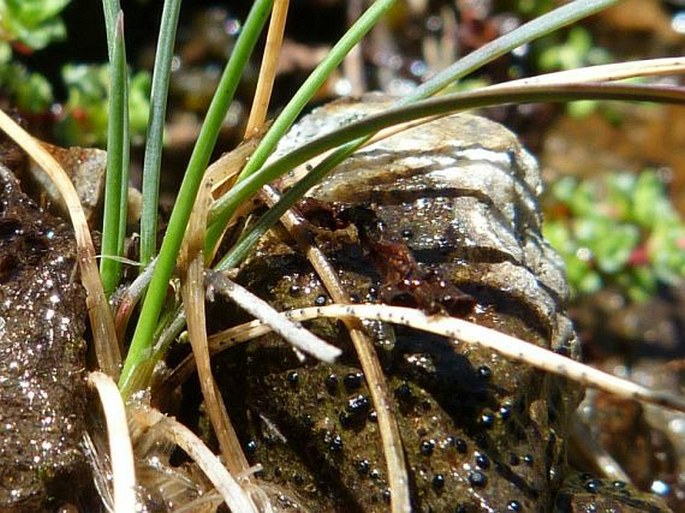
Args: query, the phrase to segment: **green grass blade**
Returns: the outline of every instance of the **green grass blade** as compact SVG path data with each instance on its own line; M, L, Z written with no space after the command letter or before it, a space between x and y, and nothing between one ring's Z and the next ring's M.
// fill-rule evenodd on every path
M421 86L409 96L398 101L398 105L410 103L431 95L460 78L519 46L617 3L622 0L577 0L531 21L464 57L425 84ZM234 212L235 206L229 192L214 205L210 218L211 224L208 230L206 247L213 246L221 235L222 228ZM276 131L274 135L275 142L266 139L271 136L271 130L242 173L241 177L251 175L262 166L282 135L281 133L276 140ZM357 146L349 145L344 149L337 150L341 153L335 158L342 162L341 156L351 154L364 140L360 140ZM265 178L261 183L270 181ZM276 128L277 119L272 130ZM264 145L264 154L258 152L262 151Z
M397 104L405 104L431 96L458 80L478 69L490 62L522 45L544 36L570 24L597 13L623 0L576 0L553 10L526 23L514 30L503 35L470 53L436 75L430 80L420 86L409 95L399 100Z
M317 66L277 118L253 154L238 178L238 182L251 175L261 167L275 148L278 142L282 138L317 91L350 51L368 32L397 0L376 0L329 52L325 59ZM215 245L223 230L222 229L232 214L232 210L224 208L221 202L214 209L214 221L207 234L205 247L210 248Z
M152 340L165 297L168 284L172 276L176 260L200 183L218 136L219 131L240 79L241 74L263 28L271 8L272 0L257 0L250 12L212 100L178 194L178 198L171 215L168 228L159 253L158 259L133 337L119 383L123 395L128 397L137 387L146 385L151 367L145 363L150 357Z
M102 2L105 20L106 31L108 50L108 57L111 61L114 50L115 42L115 35L117 19L118 14L121 10L119 0L102 0Z
M141 273L156 254L157 223L160 174L163 143L163 136L165 121L169 83L175 38L181 4L181 0L165 0L164 4L153 73L150 104L151 108L147 134L143 166L142 193L143 198L140 231L141 235L140 249Z
M106 295L111 294L118 285L121 274L121 261L117 258L108 258L109 256L118 257L122 255L126 229L126 220L128 181L128 156L127 125L128 113L126 105L127 73L123 29L123 15L120 11L117 17L112 58L110 62L110 78L107 159L107 166L102 235L102 259L99 266Z
M357 149L358 142L381 129L428 116L444 115L463 110L512 103L517 104L541 102L564 102L584 99L664 102L685 105L685 89L654 86L644 86L619 84L576 84L548 85L542 84L533 86L518 86L489 91L478 91L448 95L393 109L371 116L307 143L262 169L260 174L271 180L331 148L344 144L339 152L332 153L284 194L279 202L266 212L255 225L231 249L217 265L218 270L228 269L238 265L264 233L279 220L281 216L330 171L347 157L346 151ZM262 183L257 174L236 185L233 191L238 195L237 204L245 201L261 187Z

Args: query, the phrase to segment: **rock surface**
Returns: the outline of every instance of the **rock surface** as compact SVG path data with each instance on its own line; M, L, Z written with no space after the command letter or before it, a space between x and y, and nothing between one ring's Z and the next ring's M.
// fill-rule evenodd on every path
M0 512L31 512L52 511L63 502L77 496L88 476L88 467L80 446L85 424L85 343L82 337L85 325L85 297L78 278L75 243L69 226L43 212L20 190L18 182L9 170L0 164Z
M310 235L326 253L353 301L389 302L449 313L578 358L579 345L565 310L567 290L560 259L541 237L537 197L542 187L536 163L508 130L483 118L461 114L423 125L365 148L337 168L299 208L309 223ZM490 350L463 344L456 349L445 339L403 327L367 323L391 391L409 468L413 512L553 511L567 473L565 452L570 418L582 395L578 386L519 363L511 363ZM390 494L375 414L364 377L345 331L339 323L317 320L308 327L344 349L344 357L335 365L299 360L276 337L266 336L246 348L237 348L224 356L220 378L234 418L242 418L251 427L242 432L249 455L264 466L263 479L282 489L281 511L387 512ZM241 269L238 280L280 310L327 303L330 298L302 254L290 241L270 234ZM367 95L362 102L336 102L316 111L295 126L278 152L367 114L388 108L384 98Z

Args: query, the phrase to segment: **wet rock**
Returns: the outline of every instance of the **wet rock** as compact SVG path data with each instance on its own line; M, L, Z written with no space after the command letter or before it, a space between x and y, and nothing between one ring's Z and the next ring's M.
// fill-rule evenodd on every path
M87 466L79 445L84 431L85 405L85 343L82 337L85 324L85 297L78 279L75 243L69 226L43 212L20 190L18 182L7 168L0 164L0 512L50 512L63 502L77 496L88 476Z
M477 117L459 114L430 123L362 149L314 189L300 208L310 225L311 234L333 263L346 290L355 301L407 304L429 311L447 312L578 358L578 342L565 311L567 288L560 259L541 237L537 198L542 188L536 163L511 133L496 123ZM490 350L464 345L455 348L448 340L407 328L368 322L366 326L373 339L390 389L408 463L414 512L552 511L566 471L566 450L569 420L582 395L575 384L505 359ZM243 435L251 442L250 458L264 465L263 479L288 491L311 511L387 512L390 495L382 449L370 395L347 335L339 323L317 320L308 327L345 350L339 364L302 363L275 337L267 336L226 356L222 377L228 402L250 426ZM327 303L327 293L302 254L286 239L270 234L240 270L239 280L280 310ZM388 107L382 98L367 95L362 103L336 102L316 111L294 127L279 152L346 122Z
M585 513L608 512L635 513L660 513L668 511L662 501L653 495L637 491L622 481L613 481L598 479L590 476L572 472L565 482L563 490L557 498L555 513Z

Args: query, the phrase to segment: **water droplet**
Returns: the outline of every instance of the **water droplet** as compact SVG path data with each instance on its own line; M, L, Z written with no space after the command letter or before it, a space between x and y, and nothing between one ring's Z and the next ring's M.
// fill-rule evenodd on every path
M491 413L483 413L480 417L479 421L482 426L486 428L491 428L494 424L495 420L495 416Z
M329 444L329 448L333 451L335 452L339 452L342 450L343 446L343 441L341 436L339 435L335 435L331 440Z
M507 511L511 511L516 512L522 511L522 506L520 502L516 500L512 500L507 503Z
M421 442L420 446L420 450L421 454L425 456L429 456L433 453L435 446L435 441L433 440L425 440Z
M468 448L467 444L464 440L460 438L456 438L455 440L454 438L454 445L458 452L462 454L466 453Z
M337 375L332 373L327 376L324 380L324 384L328 392L333 396L337 391L338 380Z
M651 483L650 490L655 494L661 496L666 496L670 494L671 489L669 485L665 482L661 480L656 480Z
M370 467L370 462L366 459L364 459L357 462L357 472L361 475L365 475L369 473Z
M601 485L600 481L596 479L592 479L588 481L584 484L584 486L585 490L591 493L597 493L597 492Z
M443 474L437 474L433 477L432 484L434 489L439 490L443 489L445 484L445 478Z
M487 476L483 473L479 471L470 471L468 475L468 479L470 484L474 487L484 487L487 483Z
M476 453L475 461L477 466L482 469L488 469L490 466L490 461L487 455L479 453Z
M346 388L351 391L359 389L362 386L364 377L362 372L358 372L354 373L349 373L344 376L343 381Z
M487 380L491 378L492 372L490 368L490 367L484 365L477 368L478 376L485 380Z
M364 416L370 407L370 402L368 398L362 394L349 398L346 407L346 411L354 415L363 414Z

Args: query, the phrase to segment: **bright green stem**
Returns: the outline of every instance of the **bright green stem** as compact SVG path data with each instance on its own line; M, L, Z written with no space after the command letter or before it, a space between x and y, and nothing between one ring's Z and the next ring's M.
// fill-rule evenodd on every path
M118 257L122 255L126 229L127 194L128 186L128 154L127 127L128 111L126 106L127 96L126 63L123 30L123 14L120 10L116 20L113 50L110 63L110 78L107 159L107 166L102 235L102 258L100 264L100 269L104 290L107 295L111 294L118 285L121 274L121 263Z
M286 192L277 203L264 214L248 233L241 238L216 266L217 271L236 267L245 258L250 250L266 231L277 222L285 212L301 198L331 170L347 157L347 152L353 151L371 135L381 129L428 116L441 115L469 109L512 103L553 102L595 99L634 101L647 101L685 104L685 91L671 88L618 84L577 84L573 85L550 85L518 86L502 91L476 91L443 96L386 111L363 119L304 144L261 170L260 174L268 178L276 177L291 169L332 148L344 144L339 150L331 154ZM261 186L256 174L236 186L236 192L247 197Z
M280 140L290 128L304 108L330 75L339 65L350 51L378 21L397 0L376 0L329 52L325 59L314 70L286 106L258 146L238 178L238 183L258 170L266 161ZM219 200L213 209L213 221L207 233L205 247L209 249L214 247L233 212L232 208L226 208L226 204Z
M257 0L252 8L213 98L196 144L192 154L169 221L169 225L159 252L159 256L124 365L119 383L123 396L127 397L137 389L146 386L155 362L150 362L152 340L187 225L202 178L218 136L219 131L240 79L241 74L255 45L270 11L272 0Z
M156 254L157 224L160 175L163 144L163 139L169 83L174 44L180 9L181 0L165 0L164 4L153 73L150 105L151 105L143 167L142 192L143 198L141 220L140 260L141 264L140 272L142 272Z
M467 55L420 87L410 95L398 101L398 105L407 104L434 94L448 85L519 46L617 3L622 0L577 0L531 21ZM240 202L233 200L232 191L220 199L213 207L206 239L206 248L213 247L221 235L224 227ZM280 121L280 116L243 171L241 178L250 175L262 166L283 134L277 133L275 129ZM360 139L356 145L350 144L336 151L335 160L342 161L364 143L365 139ZM292 123L288 117L277 127L290 127ZM354 26L360 25L367 13ZM261 183L268 183L269 179L264 178ZM275 140L268 139L272 133Z

